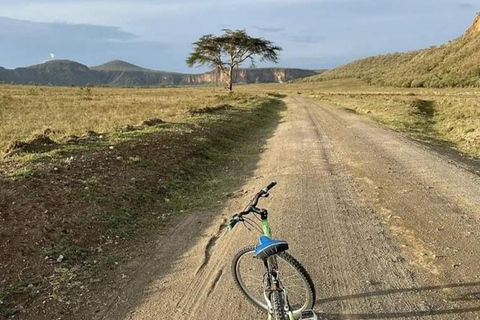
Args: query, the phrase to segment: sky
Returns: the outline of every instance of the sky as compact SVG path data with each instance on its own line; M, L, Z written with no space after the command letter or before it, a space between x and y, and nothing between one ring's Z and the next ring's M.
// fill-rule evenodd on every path
M480 11L480 0L155 0L0 0L0 67L13 68L41 63L52 58L73 60L89 66L95 66L111 60L125 60L143 67L159 70L195 73L205 71L201 69L190 69L184 61L192 49L192 43L205 34L219 34L223 28L244 29L252 36L267 38L283 48L278 66L314 69L332 68L357 59L377 54L414 50L444 43L462 35L473 21L476 13Z

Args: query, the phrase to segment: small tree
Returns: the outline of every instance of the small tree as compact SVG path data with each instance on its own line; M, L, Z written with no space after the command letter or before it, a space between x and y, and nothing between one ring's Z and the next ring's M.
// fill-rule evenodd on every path
M216 36L210 34L202 36L198 41L194 43L194 50L186 60L187 64L191 67L195 65L201 66L206 65L217 70L227 77L229 91L233 91L233 71L248 59L254 67L255 63L255 57L260 57L260 61L271 61L277 64L278 58L278 53L282 48L274 45L271 41L266 40L262 38L254 38L249 36L245 30L235 30L223 29L224 35Z

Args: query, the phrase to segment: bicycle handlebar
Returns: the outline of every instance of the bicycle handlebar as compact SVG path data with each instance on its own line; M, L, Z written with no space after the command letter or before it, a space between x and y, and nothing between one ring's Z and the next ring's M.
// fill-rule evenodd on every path
M270 190L277 185L277 182L276 181L272 181L268 186L263 189L264 191L264 192L268 193L269 189Z
M235 214L232 218L228 226L228 231L232 230L237 223L244 220L242 220L242 216L251 213L251 212L260 213L261 210L256 207L260 198L263 197L268 197L269 193L270 190L277 185L277 181L272 181L270 184L257 193L254 197L250 202L246 209L238 214Z

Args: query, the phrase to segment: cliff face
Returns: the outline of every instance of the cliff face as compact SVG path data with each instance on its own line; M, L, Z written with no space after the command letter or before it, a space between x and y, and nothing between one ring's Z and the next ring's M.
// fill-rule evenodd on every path
M234 77L235 82L240 83L283 83L292 80L306 77L311 76L316 74L316 72L309 70L296 69L274 68L269 69L240 69L235 72Z
M221 79L221 77L218 72L214 71L212 71L207 73L192 75L184 75L181 82L178 84L185 85L192 85L210 83L220 83Z
M316 74L316 72L311 70L278 68L261 68L255 69L241 69L235 70L233 78L235 83L249 84L258 83L282 83L297 79L311 76ZM226 81L226 76L216 71L210 72L198 75L189 75L184 77L182 84L220 83Z
M59 85L85 85L89 84L98 85L123 86L153 86L186 85L217 83L222 83L225 77L214 71L201 74L184 74L151 70L138 67L122 61L115 61L96 67L91 68L73 61L61 60L55 60L38 65L10 70L0 68L0 81L10 83L10 82L24 84L33 83ZM280 83L317 74L313 71L298 69L268 68L261 69L240 69L235 71L234 78L236 83Z

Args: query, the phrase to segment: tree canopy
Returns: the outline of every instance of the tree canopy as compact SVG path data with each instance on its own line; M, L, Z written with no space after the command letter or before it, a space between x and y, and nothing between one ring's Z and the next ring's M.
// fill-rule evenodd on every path
M283 49L270 41L260 38L250 37L245 30L237 30L223 29L224 33L219 36L210 34L202 36L199 40L194 43L194 50L186 60L187 64L191 67L196 66L208 66L219 71L219 72L227 77L229 91L233 91L233 73L235 69L241 66L247 59L255 67L256 57L261 62L265 61L278 62L278 53Z

